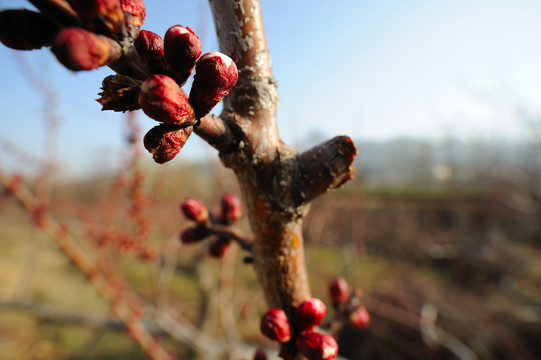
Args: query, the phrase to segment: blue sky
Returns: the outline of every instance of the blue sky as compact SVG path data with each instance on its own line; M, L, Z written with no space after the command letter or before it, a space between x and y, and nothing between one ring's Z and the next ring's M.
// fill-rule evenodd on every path
M278 124L283 139L290 144L309 144L310 140L344 134L360 139L381 140L402 136L436 139L451 135L466 139L518 140L524 141L533 139L519 115L522 111L532 116L541 117L541 0L450 0L311 1L262 0L265 27L273 63L273 73L279 85L280 101L278 112ZM77 173L92 173L96 167L107 167L120 162L124 124L122 115L101 111L95 100L102 78L112 72L106 68L84 73L73 73L61 67L47 50L20 53L1 46L0 50L1 74L4 86L0 90L1 119L0 148L9 140L38 157L43 153L45 99L27 76L23 76L25 66L31 67L56 94L60 121L58 151L65 168ZM162 34L172 25L181 24L192 27L200 37L206 52L218 49L212 19L206 0L164 1L146 1L148 13L144 28ZM198 139L192 139L180 155L190 160L208 154L208 146ZM16 169L23 164L8 151L2 151L0 161ZM1 9L27 6L24 1L0 0ZM140 122L143 129L154 126L155 122L140 114Z

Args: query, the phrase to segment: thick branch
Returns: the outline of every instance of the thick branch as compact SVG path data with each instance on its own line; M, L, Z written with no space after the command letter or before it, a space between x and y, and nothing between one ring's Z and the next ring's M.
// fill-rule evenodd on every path
M221 152L230 152L231 147L236 143L235 137L228 125L219 117L212 115L208 115L201 119L200 125L194 128L194 132L212 146Z
M345 136L338 136L312 148L299 156L299 171L300 179L298 187L302 192L300 195L304 202L308 203L316 197L332 189L342 186L344 183L353 178L354 170L352 164L357 152L355 145L349 137Z

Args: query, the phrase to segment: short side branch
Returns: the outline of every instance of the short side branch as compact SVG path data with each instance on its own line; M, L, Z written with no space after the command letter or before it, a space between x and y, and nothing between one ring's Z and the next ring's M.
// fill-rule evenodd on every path
M351 139L346 136L338 136L312 148L299 156L299 161L300 183L298 189L301 191L300 196L304 203L308 203L315 198L331 189L337 188L354 177L354 169L352 165L354 159L357 153L356 147Z

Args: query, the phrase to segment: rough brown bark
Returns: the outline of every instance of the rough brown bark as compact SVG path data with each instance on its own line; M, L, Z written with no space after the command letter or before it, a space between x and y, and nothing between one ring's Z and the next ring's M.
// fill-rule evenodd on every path
M352 162L356 152L353 142L347 137L337 137L300 155L280 140L277 129L276 114L278 95L270 64L270 57L266 42L259 2L255 0L209 0L212 9L221 50L235 61L239 70L239 81L224 101L224 110L220 117L202 125L196 132L219 150L222 163L235 171L245 200L254 237L254 252L255 268L269 306L283 308L289 313L304 300L310 297L310 293L305 266L302 230L302 221L312 199L328 190L339 186L353 176Z

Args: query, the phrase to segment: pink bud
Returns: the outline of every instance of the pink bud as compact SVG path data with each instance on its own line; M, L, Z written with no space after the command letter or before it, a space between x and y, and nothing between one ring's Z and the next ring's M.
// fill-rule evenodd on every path
M121 54L120 45L115 41L103 35L98 35L80 28L66 28L59 33L53 45L52 50L55 55L60 62L69 69L77 71L80 70L91 70L110 63L119 59Z
M297 348L301 354L305 356L309 360L330 360L336 357L338 353L338 346L334 338L331 336L314 332L305 332L300 334L296 341Z
M68 2L75 12L78 14L84 25L87 29L121 40L125 33L124 14L121 7L120 0L68 0Z
M173 79L168 76L159 74L155 74L146 79L142 84L138 100L145 114L154 120L169 124L174 124L180 126L186 126L193 125L195 121L193 109L189 103L184 92Z
M263 334L270 339L278 341L284 343L291 339L291 327L287 316L283 310L279 308L271 308L265 313L261 319L260 325L260 329Z
M190 95L190 99L195 109L197 118L201 118L210 112L215 105L222 100L222 98L228 94L230 89L236 84L238 77L237 67L231 58L219 52L211 52L204 55L197 61L196 68L196 72Z
M242 208L240 199L235 195L231 193L223 195L221 202L221 214L220 218L227 224L231 224L237 221L241 218L242 214Z
M323 318L326 312L326 307L324 303L320 300L316 298L310 298L302 303L296 310L295 315L295 322L298 327L302 330L312 329L315 326L319 325Z
M350 314L350 323L353 327L358 328L366 328L370 323L370 316L365 306L359 306L357 309Z
M329 291L331 299L332 304L337 307L342 303L346 302L349 296L349 292L348 285L345 279L341 277L338 277L331 281L329 285Z
M197 227L192 227L188 228L181 232L180 237L181 242L185 244L190 244L198 242L203 240L209 236L210 232L208 228L203 226L195 226Z
M146 16L146 9L143 0L120 0L122 10L124 14L125 27L127 32L128 40L133 41L133 39L137 38L139 31L143 24Z
M141 30L137 38L133 44L142 62L154 73L164 73L164 40L158 35L150 31L145 30Z
M30 50L40 48L44 46L48 46L52 44L58 32L57 27L47 17L40 13L28 10L7 10L0 12L0 41L6 46L18 50Z
M232 241L232 240L225 238L216 238L211 242L208 250L210 255L213 257L218 258L222 258L229 247Z
M199 39L195 34L191 28L180 25L175 25L168 29L164 38L164 52L166 65L166 69L171 77L172 77L182 86L186 81L190 75L201 53L202 47Z
M207 208L203 202L197 199L189 197L185 199L181 206L181 210L185 217L190 220L198 223L203 224L207 223L210 219L209 213Z
M192 132L193 128L192 127L184 128L180 128L176 126L167 124L161 124L148 131L143 140L144 146L153 156L155 162L162 164L173 159L179 152L186 142Z

